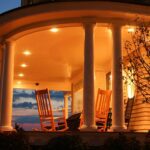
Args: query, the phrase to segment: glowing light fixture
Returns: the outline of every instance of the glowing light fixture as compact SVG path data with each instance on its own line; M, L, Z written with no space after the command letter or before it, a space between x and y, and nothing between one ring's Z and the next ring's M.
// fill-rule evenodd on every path
M134 97L135 88L133 84L128 84L127 86L128 98L131 99Z
M130 99L134 98L135 91L135 87L134 83L130 80L133 80L133 77L130 72L129 75L131 78L132 79L128 78L127 81L127 90L128 98ZM133 69L132 72L133 74Z
M111 73L109 77L110 79L112 82L112 77Z
M112 34L112 32L111 28L108 28L109 35L111 32Z
M135 32L135 30L132 26L132 28L128 28L128 32L131 33Z
M22 53L27 56L32 54L31 53L29 50L28 50L26 50Z
M24 68L28 66L24 63L20 65L20 66Z
M51 28L50 31L55 33L59 31L59 29L57 28Z
M18 75L19 77L23 77L25 75L23 73L19 73Z
M21 84L23 82L19 81L18 80L17 84Z

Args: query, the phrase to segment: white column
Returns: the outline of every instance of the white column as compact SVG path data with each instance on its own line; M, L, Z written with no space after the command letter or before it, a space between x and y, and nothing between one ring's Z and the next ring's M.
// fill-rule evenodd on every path
M117 25L114 25L112 28L113 47L112 62L112 130L115 131L123 131L125 129L124 120L124 111L123 94L122 76L122 55L121 38L121 26Z
M65 113L65 117L67 120L68 116L68 96L70 95L66 94L64 96L64 103Z
M89 22L91 23L85 23L84 26L85 33L84 48L84 80L83 85L83 108L84 120L84 124L81 128L81 130L88 131L96 130L95 121L95 109L94 92L94 29L95 23Z
M73 84L72 82L71 89L71 96L72 100L71 105L71 111L73 115L75 112L75 106L74 93L74 89Z
M1 106L1 112L0 129L2 131L11 131L13 129L12 126L11 122L12 120L12 108L13 90L13 85L14 67L14 44L10 42L6 42L3 51L3 62L2 79L2 94L1 99L2 97Z

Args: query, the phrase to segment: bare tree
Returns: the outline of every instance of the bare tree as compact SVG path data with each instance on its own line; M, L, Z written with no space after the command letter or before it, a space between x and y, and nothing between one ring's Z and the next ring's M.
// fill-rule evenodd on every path
M138 25L135 28L135 29L134 33L131 34L132 40L126 40L124 46L124 48L127 54L128 55L124 57L123 61L123 65L124 71L125 71L127 76L124 78L126 81L127 77L131 82L135 84L138 93L140 93L143 98L143 102L150 103L150 21L149 23L139 22L139 19L136 20L136 21Z

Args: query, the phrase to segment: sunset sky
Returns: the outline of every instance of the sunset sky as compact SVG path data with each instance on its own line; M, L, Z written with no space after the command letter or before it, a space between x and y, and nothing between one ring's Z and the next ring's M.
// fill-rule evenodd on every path
M13 100L13 126L15 122L16 123L17 123L26 130L33 130L31 129L36 128L40 129L39 120L37 105L35 97L35 94L33 90L28 90L14 89ZM59 91L50 91L50 95L52 103L52 108L55 109L64 107L64 96L63 92ZM71 100L69 100L69 110L71 110ZM56 116L61 114L54 114Z
M0 13L2 13L9 10L13 9L20 6L21 2L21 0L0 0Z

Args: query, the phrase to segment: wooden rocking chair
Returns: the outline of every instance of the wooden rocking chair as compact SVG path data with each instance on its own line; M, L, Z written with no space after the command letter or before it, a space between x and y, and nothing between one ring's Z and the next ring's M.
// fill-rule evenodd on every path
M111 95L112 92L109 90L104 90L98 89L98 91L95 107L95 116L96 124L98 128L98 130L102 131L106 131L107 127L107 121L109 110Z
M60 117L54 118L53 113L52 107L51 103L50 96L48 89L43 89L45 90L36 90L35 92L36 98L38 109L38 110L40 121L42 131L65 131L67 128L67 123L65 117L65 109L62 109L62 116ZM56 110L57 112L59 111L57 110ZM58 122L55 122L56 121Z
M111 95L112 92L109 90L104 90L98 89L97 97L95 107L95 119L97 127L99 131L106 131L107 127L107 122L109 110ZM84 116L82 111L81 115L80 120L81 118L80 125L80 129L81 127L84 123Z

